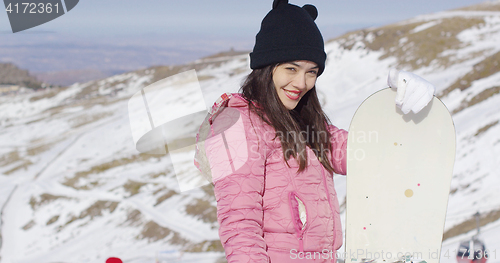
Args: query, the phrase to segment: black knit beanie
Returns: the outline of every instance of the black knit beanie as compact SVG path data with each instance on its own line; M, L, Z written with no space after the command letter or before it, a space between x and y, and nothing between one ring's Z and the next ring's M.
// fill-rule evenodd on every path
M273 8L263 19L260 30L256 36L256 42L252 53L250 53L250 67L253 69L261 68L271 64L299 60L308 60L316 63L319 67L318 76L322 73L325 66L326 54L324 50L324 42L321 34L317 26L314 21L318 14L316 7L308 4L303 6L302 8L288 3L288 0L274 0L273 4Z

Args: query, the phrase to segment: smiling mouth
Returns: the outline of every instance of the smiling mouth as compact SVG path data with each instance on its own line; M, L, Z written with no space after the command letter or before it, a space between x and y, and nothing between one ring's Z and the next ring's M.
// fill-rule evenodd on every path
M283 89L285 94L288 98L292 100L296 100L300 98L300 93L302 92L298 91L292 91L284 89Z

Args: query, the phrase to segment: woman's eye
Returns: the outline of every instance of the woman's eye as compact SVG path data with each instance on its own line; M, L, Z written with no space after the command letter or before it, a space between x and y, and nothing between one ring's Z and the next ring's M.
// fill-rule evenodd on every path
M319 74L318 73L318 72L314 70L308 72L315 75Z
M295 71L296 71L296 69L292 67L285 68L288 70Z

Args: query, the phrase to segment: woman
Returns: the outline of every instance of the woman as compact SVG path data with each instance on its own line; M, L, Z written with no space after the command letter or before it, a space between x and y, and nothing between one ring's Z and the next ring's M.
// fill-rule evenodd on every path
M263 20L250 58L252 71L237 94L225 94L215 103L210 116L200 129L195 162L202 172L211 177L217 202L217 212L220 238L229 262L335 262L335 252L342 244L342 232L339 215L339 206L333 180L333 173L346 174L346 148L347 132L333 126L321 108L315 88L316 79L324 70L326 57L323 39L314 21L318 13L313 5L299 7L282 0L275 0L272 9ZM405 100L413 93L412 105L427 103L429 87L426 82L415 77L414 85L409 85L411 73L393 71L389 79L390 83L407 87Z

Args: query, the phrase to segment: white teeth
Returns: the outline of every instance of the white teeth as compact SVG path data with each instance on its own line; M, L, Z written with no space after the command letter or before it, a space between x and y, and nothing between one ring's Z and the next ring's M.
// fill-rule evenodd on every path
M290 96L295 98L296 96L298 99L299 95L298 94L285 90L284 90L286 93L290 95Z

